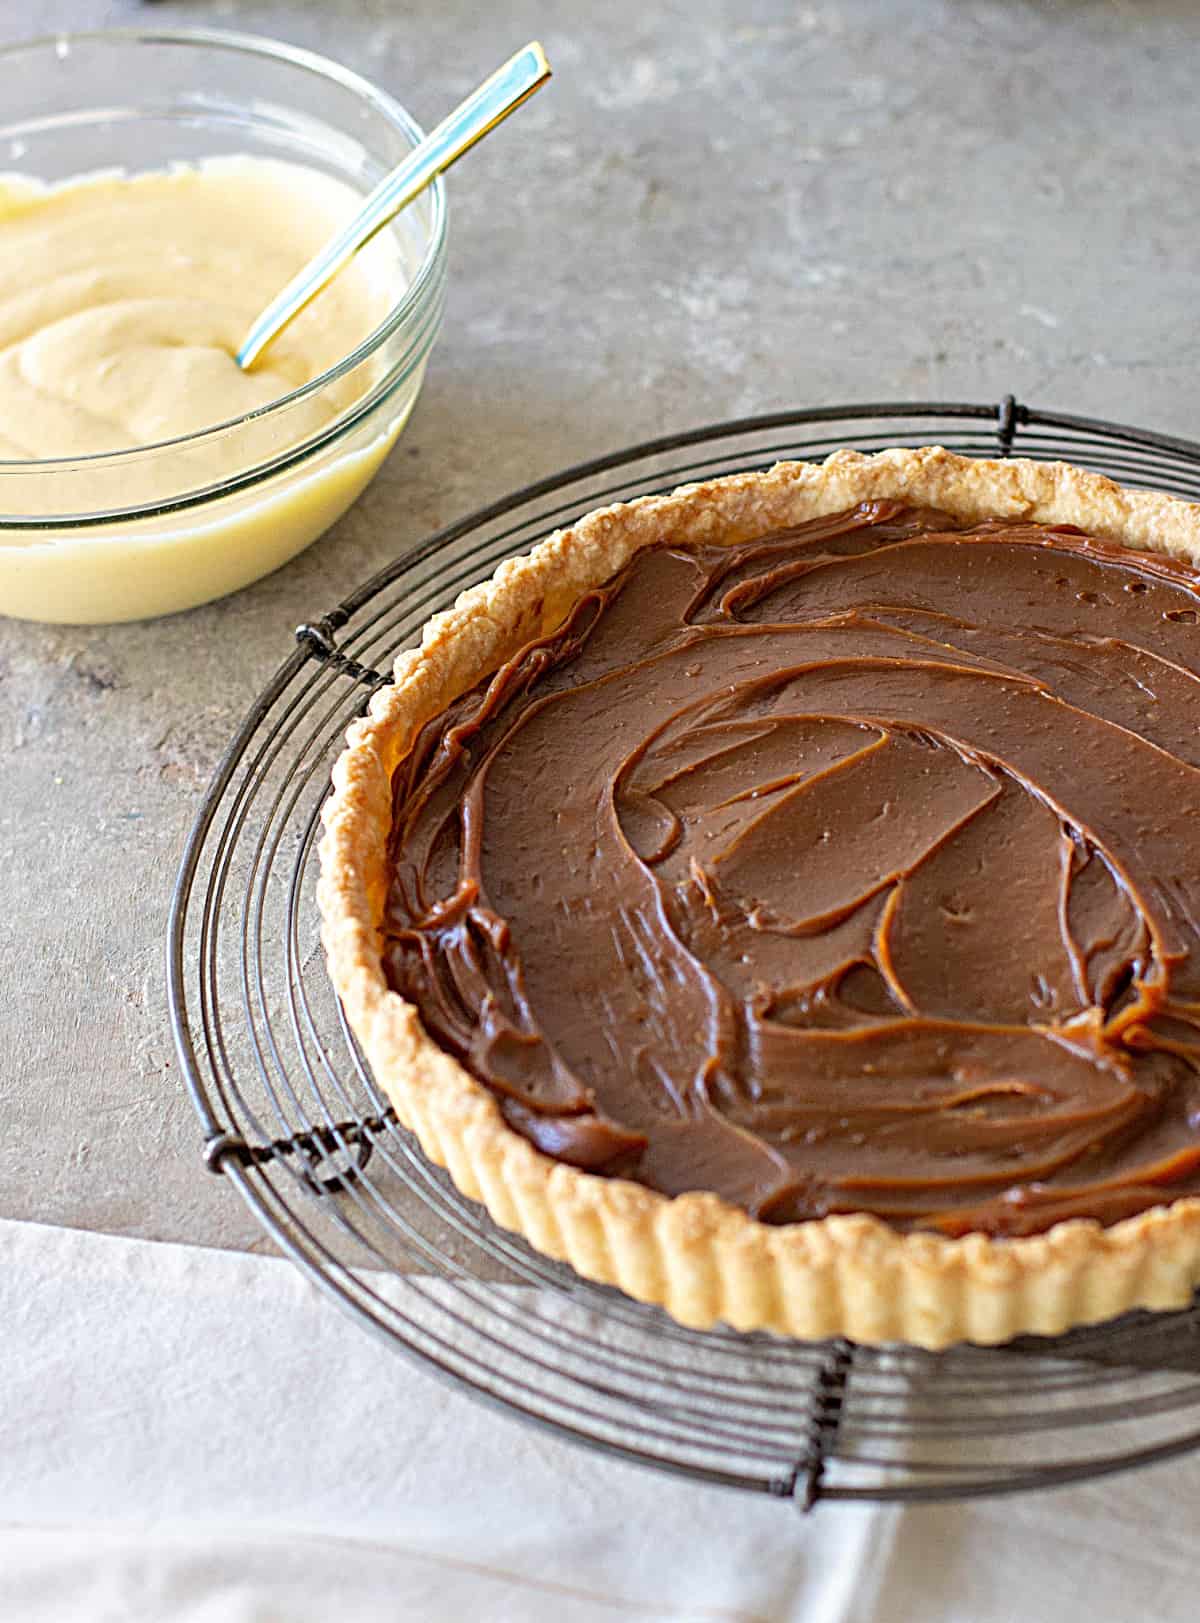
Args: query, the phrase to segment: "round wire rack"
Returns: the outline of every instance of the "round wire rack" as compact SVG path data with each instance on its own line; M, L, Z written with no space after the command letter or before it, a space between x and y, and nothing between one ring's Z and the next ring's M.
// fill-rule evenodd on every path
M323 967L315 893L320 811L345 731L429 616L508 557L597 505L787 458L817 460L836 448L940 443L963 454L1065 459L1122 481L1200 499L1200 445L1127 427L1025 408L1009 396L998 404L877 404L782 412L679 433L580 465L517 492L428 539L295 634L297 641L231 741L200 809L179 870L169 927L168 980L175 1043L204 1132L206 1165L232 1182L276 1243L337 1302L388 1343L512 1414L609 1453L716 1483L771 1493L810 1509L819 1499L908 1501L966 1497L1060 1484L1178 1455L1200 1444L1200 1303L1176 1315L1141 1314L1052 1340L1026 1339L999 1350L964 1346L941 1354L690 1329L543 1258L462 1197L398 1124L347 1028Z

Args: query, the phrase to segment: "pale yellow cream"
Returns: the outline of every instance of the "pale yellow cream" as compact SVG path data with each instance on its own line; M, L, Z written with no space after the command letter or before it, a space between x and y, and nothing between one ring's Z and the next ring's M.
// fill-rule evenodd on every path
M118 511L213 486L292 449L344 414L380 380L382 362L369 363L305 399L220 433L111 462L103 459L50 474L32 463L157 447L255 412L326 372L375 329L403 290L408 275L398 236L385 232L279 337L249 374L239 369L233 356L253 317L358 206L360 194L315 170L276 161L230 158L138 176L96 176L48 190L14 176L0 181L0 512L6 518ZM233 589L288 558L336 517L369 478L402 426L420 379L383 416L333 450L257 489L160 520L126 521L107 531L0 530L0 612L47 619L103 621L166 612Z

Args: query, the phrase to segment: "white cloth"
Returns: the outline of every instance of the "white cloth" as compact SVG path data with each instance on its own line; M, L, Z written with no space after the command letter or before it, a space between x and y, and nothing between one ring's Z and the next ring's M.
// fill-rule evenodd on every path
M1007 1623L1014 1617L1076 1616L1084 1591L1090 1623L1189 1623L1198 1613L1200 1460L1029 1498L905 1512L828 1504L804 1520L787 1504L688 1483L595 1456L494 1414L392 1354L326 1304L287 1262L0 1222L0 1617L7 1623L298 1623L460 1619L528 1623L670 1620L674 1623Z

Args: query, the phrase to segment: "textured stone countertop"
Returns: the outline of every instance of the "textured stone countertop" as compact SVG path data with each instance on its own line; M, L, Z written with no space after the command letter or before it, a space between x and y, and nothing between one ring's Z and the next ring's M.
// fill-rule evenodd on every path
M163 938L172 874L195 808L224 741L290 642L292 628L434 528L565 463L676 427L777 407L859 399L995 399L1010 389L1027 402L1200 436L1200 11L1188 0L617 0L599 6L449 1L45 0L35 7L0 5L0 39L38 30L136 23L241 28L316 47L381 82L428 124L513 48L539 34L556 68L555 83L451 178L451 291L446 323L415 417L376 484L329 535L277 575L225 602L152 624L76 629L0 621L0 1214L151 1237L265 1247L234 1194L199 1169L199 1131L173 1056L163 996Z

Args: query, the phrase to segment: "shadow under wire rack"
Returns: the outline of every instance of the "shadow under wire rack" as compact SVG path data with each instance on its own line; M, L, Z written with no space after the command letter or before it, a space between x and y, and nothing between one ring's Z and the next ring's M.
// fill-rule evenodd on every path
M324 970L315 897L320 812L346 729L430 616L511 556L596 506L786 459L817 460L843 445L865 451L937 443L966 455L1061 458L1121 481L1200 500L1200 444L1106 422L1035 410L1008 397L998 404L866 404L780 412L675 434L576 466L512 494L429 538L307 625L228 746L194 824L176 883L168 939L169 998L177 1050L204 1132L206 1164L232 1182L275 1242L341 1306L390 1345L513 1415L622 1458L812 1506L820 1499L913 1501L970 1497L1060 1484L1176 1456L1200 1445L1200 1306L1169 1315L1139 1314L1059 1338L930 1354L911 1348L802 1343L721 1329L698 1333L540 1256L461 1196L397 1123L346 1026Z

